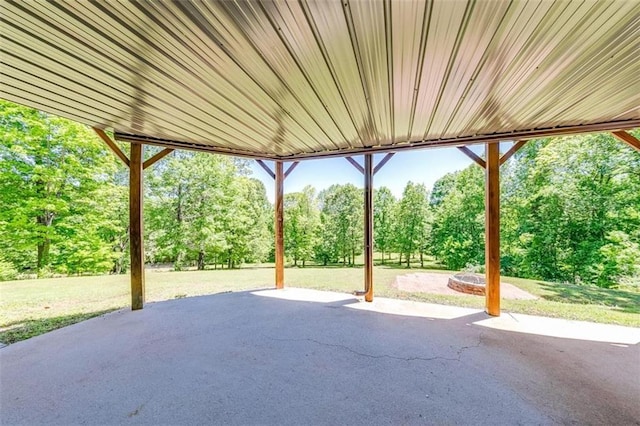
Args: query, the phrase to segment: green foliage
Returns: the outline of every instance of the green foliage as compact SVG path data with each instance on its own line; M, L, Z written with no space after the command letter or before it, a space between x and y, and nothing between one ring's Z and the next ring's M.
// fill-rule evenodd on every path
M427 248L427 239L429 232L429 222L430 218L429 209L429 194L426 188L423 184L415 184L409 181L405 188L397 209L396 236L396 244L400 253L405 256L406 265L409 267L411 258L417 251L421 256L421 261Z
M7 281L14 280L18 276L18 272L12 263L5 261L0 255L0 281Z
M354 265L356 255L362 253L363 243L363 191L350 184L344 185L333 185L320 193L322 236L319 244L316 248L316 258L324 264L330 262L341 261L343 265Z
M36 271L41 275L51 273L92 273L109 271L113 265L113 241L101 237L100 232L106 233L108 228L113 232L122 233L122 222L114 229L117 219L110 215L114 211L102 207L119 203L115 195L119 189L112 179L116 171L116 161L90 129L85 126L0 100L0 230L3 236L0 247L7 261L20 271Z
M195 265L201 270L208 264L236 267L245 262L259 262L267 257L272 239L268 224L271 219L271 210L264 187L260 181L246 177L246 163L230 157L198 153L181 152L167 159L148 173L145 212L147 258L153 262L172 262L177 270L189 265Z
M554 281L593 284L603 287L615 287L619 282L632 286L638 281L640 262L640 155L605 133L549 139L529 142L519 153L501 168L501 265L506 274ZM435 184L431 199L434 215L431 245L432 253L450 269L460 269L468 264L484 264L484 205L483 170L473 165L463 171L445 176Z
M395 228L395 215L397 207L397 201L391 192L387 187L382 187L374 191L374 244L377 251L381 252L383 265L385 261L385 253L390 254L396 241Z
M462 171L447 175L442 180L446 183L434 185L439 188L438 196L431 198L431 204L434 208L432 229L430 237L430 247L433 254L450 269L459 270L470 264L476 265L484 263L484 186L483 169L473 164Z
M509 248L515 272L521 276L576 283L587 283L610 287L628 274L633 275L638 261L633 252L640 239L640 156L607 134L594 134L529 142L516 162L506 184L518 187L506 191L503 203L510 221L503 245Z
M320 222L320 214L314 188L310 186L306 186L301 192L286 194L284 198L284 220L285 242L285 252L287 256L293 260L295 267L300 260L303 266L314 257L314 250L318 243Z

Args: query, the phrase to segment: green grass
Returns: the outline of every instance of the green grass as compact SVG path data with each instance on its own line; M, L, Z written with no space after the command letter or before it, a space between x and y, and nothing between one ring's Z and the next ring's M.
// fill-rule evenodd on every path
M76 277L0 282L0 342L12 343L114 310L128 307L130 303L128 275L115 276ZM587 286L577 286L506 277L502 280L540 297L535 301L503 300L502 307L505 311L640 327L640 294L621 290L610 290ZM239 270L224 270L169 272L148 271L146 275L146 300L150 302L233 291L273 287L274 271L267 265L263 267L244 268ZM329 267L287 268L285 272L286 283L291 286L350 293L362 289L363 271L361 267ZM390 265L375 267L375 294L379 296L477 308L484 308L484 298L470 295L453 296L399 291L391 285L397 275L427 270L413 269L409 270ZM438 269L430 272L449 273Z

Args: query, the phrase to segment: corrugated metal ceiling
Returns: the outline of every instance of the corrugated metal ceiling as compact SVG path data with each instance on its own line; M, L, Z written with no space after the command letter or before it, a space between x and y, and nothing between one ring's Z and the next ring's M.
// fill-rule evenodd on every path
M97 127L110 128L123 135L136 135L148 141L270 158L287 158L405 147L559 132L576 128L597 129L640 126L640 1L411 1L303 1L296 2L224 1L127 2L123 1L1 1L1 97Z

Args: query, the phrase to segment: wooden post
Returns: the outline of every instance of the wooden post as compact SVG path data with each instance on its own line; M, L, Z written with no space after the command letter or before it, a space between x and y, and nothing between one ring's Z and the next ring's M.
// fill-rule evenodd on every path
M373 302L373 158L373 154L365 154L364 171L365 184L364 193L364 235L365 257L365 281L364 285L365 295L365 301L369 302Z
M500 316L500 197L499 174L500 161L499 142L492 142L485 145L486 149L485 210L485 257L486 279L486 311L489 315Z
M284 288L284 239L283 216L283 188L284 184L283 161L275 161L275 270L275 280L276 288L280 289Z
M143 145L139 143L131 143L130 168L130 198L129 202L130 228L131 284L132 306L132 310L143 309L145 290L143 232Z

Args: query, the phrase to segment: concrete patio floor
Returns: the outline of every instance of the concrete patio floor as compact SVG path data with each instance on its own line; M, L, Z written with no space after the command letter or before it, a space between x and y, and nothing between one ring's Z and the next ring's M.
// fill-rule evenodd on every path
M640 329L504 314L494 319L477 310L380 299L369 305L346 294L288 289L223 294L148 304L143 311L119 311L0 349L0 424L275 424L279 425L352 424L617 424L640 424Z

